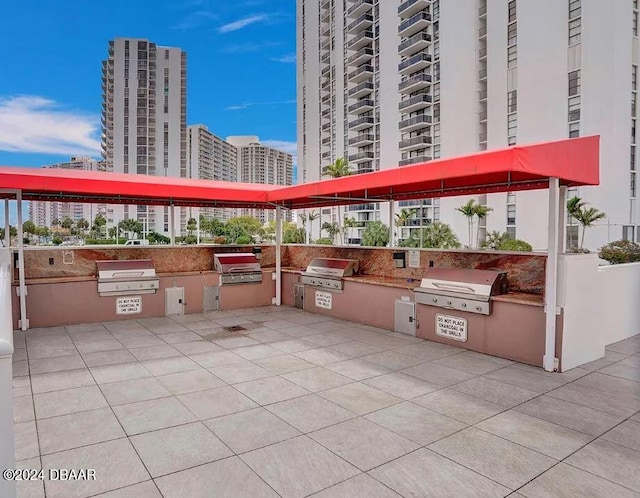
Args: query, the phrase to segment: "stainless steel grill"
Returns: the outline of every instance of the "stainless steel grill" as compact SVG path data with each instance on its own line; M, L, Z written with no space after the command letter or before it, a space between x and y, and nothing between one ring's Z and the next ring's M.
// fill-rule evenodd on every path
M428 270L419 287L415 289L415 301L420 304L487 315L491 315L491 296L508 293L508 284L506 272L486 270L458 269L433 269Z
M122 261L96 261L98 277L98 291L100 296L113 296L137 294L150 294L155 293L159 287L159 280L157 276L151 260L124 260Z
M359 271L359 261L352 259L324 258L314 258L307 267L301 276L301 283L312 286L334 290L343 290L343 277L351 276Z
M262 274L259 261L253 253L225 253L214 255L214 260L215 270L220 273L220 282L223 284L232 284L255 283L262 281Z

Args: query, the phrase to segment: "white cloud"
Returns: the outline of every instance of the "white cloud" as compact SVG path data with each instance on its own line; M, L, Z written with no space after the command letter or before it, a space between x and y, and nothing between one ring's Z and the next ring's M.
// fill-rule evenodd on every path
M38 96L25 95L14 97L0 97L0 150L12 152L41 153L68 155L95 155L100 153L100 142L96 138L98 131L98 117L86 113L63 109L59 104L52 100Z
M297 142L290 141L274 140L261 140L260 142L261 144L293 155L294 162L297 162Z
M176 24L170 28L176 30L184 31L200 27L209 21L217 19L217 16L213 13L209 11L203 10L192 12L186 16Z
M259 14L237 20L233 22L218 27L217 31L224 34L242 29L250 25L255 23L267 21L271 17L267 14Z
M289 104L295 104L297 100L294 99L290 100L277 101L261 102L247 102L242 104L238 104L225 107L225 110L243 110L255 106L261 106Z
M224 53L230 53L234 54L256 52L260 52L264 50L276 47L283 45L283 43L281 42L266 40L255 42L251 41L238 44L231 44L223 47L219 50Z
M295 63L296 61L296 53L291 53L293 54L289 54L278 57L275 57L271 59L272 61L284 63Z

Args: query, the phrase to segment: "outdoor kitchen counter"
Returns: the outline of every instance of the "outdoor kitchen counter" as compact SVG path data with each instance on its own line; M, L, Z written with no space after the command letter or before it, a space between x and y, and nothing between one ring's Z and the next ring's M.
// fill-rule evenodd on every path
M418 287L420 287L421 279L413 279L389 277L374 275L356 275L349 277L343 277L344 282L357 282L365 284L382 286L408 290L413 292ZM544 307L544 299L542 295L538 294L519 292L509 292L508 294L492 296L490 300L531 306ZM281 272L288 273L299 274L306 270L302 268L288 267L283 267Z

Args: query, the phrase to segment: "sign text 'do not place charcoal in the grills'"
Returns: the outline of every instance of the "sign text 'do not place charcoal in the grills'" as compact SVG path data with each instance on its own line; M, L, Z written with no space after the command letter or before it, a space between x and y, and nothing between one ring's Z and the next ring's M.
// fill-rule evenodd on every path
M435 321L435 325L436 335L462 342L467 342L467 319L445 315L436 314Z
M117 298L116 303L116 314L134 314L141 313L142 309L142 296L127 296Z

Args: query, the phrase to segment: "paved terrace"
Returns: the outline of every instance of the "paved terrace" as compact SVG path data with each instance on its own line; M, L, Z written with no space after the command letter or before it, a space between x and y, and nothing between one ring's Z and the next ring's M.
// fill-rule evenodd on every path
M548 374L538 368L288 308L271 307L183 316L90 324L15 332L14 379L16 445L18 468L95 468L96 481L18 483L19 497L84 497L104 493L104 497L323 497L470 496L479 497L640 496L640 335L610 346L606 358L563 374Z

